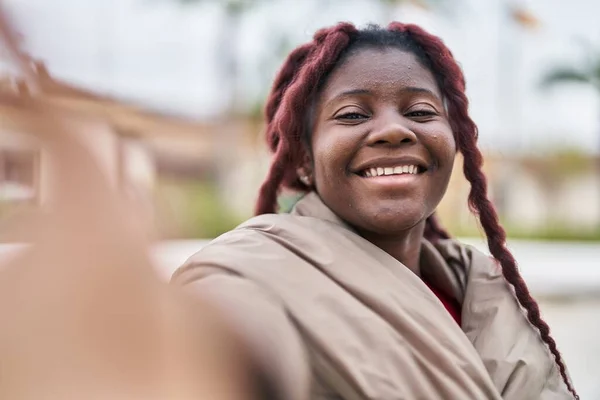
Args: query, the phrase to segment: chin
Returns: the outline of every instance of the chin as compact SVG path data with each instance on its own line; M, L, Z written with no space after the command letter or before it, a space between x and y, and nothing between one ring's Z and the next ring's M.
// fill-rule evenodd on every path
M396 210L389 210L387 211L381 211L370 214L367 218L363 218L363 223L361 229L364 229L376 234L388 236L397 235L403 235L408 231L418 226L426 220L428 214L420 210L417 212L409 212L408 210L404 212L399 212Z

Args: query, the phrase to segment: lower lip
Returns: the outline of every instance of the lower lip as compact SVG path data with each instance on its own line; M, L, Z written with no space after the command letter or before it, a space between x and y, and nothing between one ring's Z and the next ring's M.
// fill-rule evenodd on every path
M421 174L412 174L407 173L407 174L388 175L384 175L373 177L368 177L360 176L364 181L375 184L379 185L388 186L400 186L408 184L414 182L420 178Z

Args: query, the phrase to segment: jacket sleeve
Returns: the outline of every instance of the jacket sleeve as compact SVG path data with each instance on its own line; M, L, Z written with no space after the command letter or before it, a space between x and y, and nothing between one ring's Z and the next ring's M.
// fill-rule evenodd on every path
M250 280L217 267L207 266L196 263L188 263L179 269L172 278L172 284L183 287L184 291L194 296L198 296L211 303L220 311L223 317L248 350L252 359L252 364L260 368L260 375L267 379L281 399L304 400L309 398L310 378L307 356L300 336L281 303L257 284Z

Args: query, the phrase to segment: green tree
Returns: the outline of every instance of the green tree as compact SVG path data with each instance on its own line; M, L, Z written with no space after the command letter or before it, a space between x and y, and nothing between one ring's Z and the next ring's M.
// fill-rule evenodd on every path
M584 47L587 55L583 61L573 65L561 65L554 68L547 73L542 79L541 84L542 88L547 88L567 84L581 84L592 88L600 98L600 51L587 44ZM598 167L600 174L600 161ZM600 132L598 134L600 140Z
M587 44L585 45L587 57L581 62L576 65L562 65L554 68L544 76L541 82L543 88L547 88L565 84L581 84L592 88L600 98L600 51ZM596 168L599 180L600 178L600 157L596 163ZM600 143L600 130L598 133Z
M587 51L589 54L585 61L576 65L559 66L554 68L542 78L542 87L550 87L558 84L571 83L577 83L591 86L600 96L600 51L594 50L589 47Z

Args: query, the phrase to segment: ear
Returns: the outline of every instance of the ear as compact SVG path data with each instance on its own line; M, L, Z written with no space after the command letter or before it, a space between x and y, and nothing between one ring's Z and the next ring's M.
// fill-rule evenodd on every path
M303 158L302 166L296 169L297 176L302 184L308 188L312 188L314 183L314 178L312 165L312 161L309 155L305 154Z

